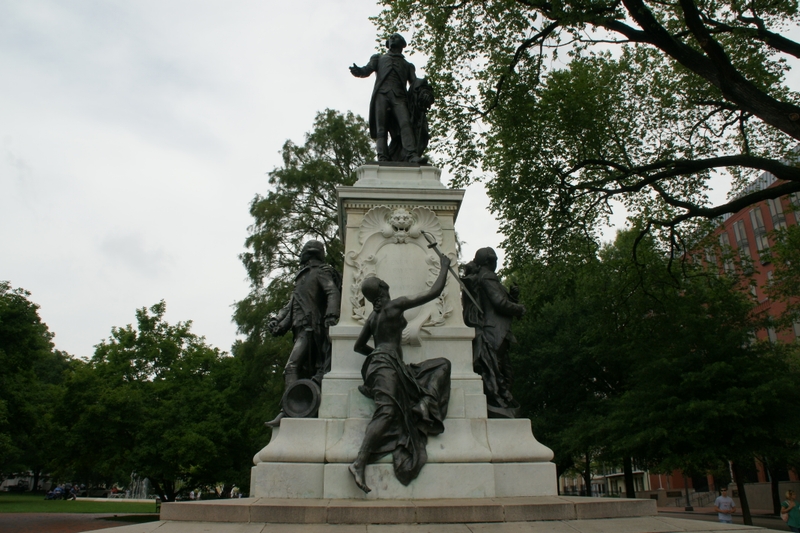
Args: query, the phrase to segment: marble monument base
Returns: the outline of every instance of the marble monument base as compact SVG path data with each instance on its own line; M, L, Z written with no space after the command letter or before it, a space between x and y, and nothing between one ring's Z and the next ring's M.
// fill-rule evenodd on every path
M428 461L417 478L407 486L402 485L394 474L391 455L386 455L379 462L366 466L366 482L373 490L366 494L357 487L347 467L355 459L369 418L348 418L344 419L283 419L280 428L274 430L271 442L255 456L251 476L250 495L257 497L313 499L326 498L361 500L382 500L553 496L557 494L555 465L549 461L553 453L535 439L528 419L501 420L456 418L445 420L444 434L429 438L427 446Z
M251 470L251 493L270 498L375 500L405 500L512 497L553 495L551 480L555 477L555 465L551 463L442 463L426 465L416 480L404 487L396 478L391 463L368 464L366 471L366 483L373 490L366 494L356 486L346 464L270 463L260 463Z
M546 496L545 497L369 501L358 502L334 499L286 500L267 498L254 498L211 501L166 503L162 505L160 520L179 522L183 521L212 523L217 522L305 524L445 524L586 520L628 517L652 517L657 514L656 501L650 500Z

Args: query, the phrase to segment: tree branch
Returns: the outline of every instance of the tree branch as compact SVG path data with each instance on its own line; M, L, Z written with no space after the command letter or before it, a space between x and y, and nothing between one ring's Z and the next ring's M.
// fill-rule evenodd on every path
M735 166L756 169L769 172L779 179L796 183L800 191L800 168L766 158L744 154L739 155L723 156L697 160L691 160L685 159L660 161L638 167L628 168L612 161L598 160L585 160L579 166L572 168L571 173L590 166L608 167L621 172L604 179L571 186L577 189L603 193L611 196L627 193L637 192L648 186L652 186L666 179L715 169ZM621 186L614 189L604 188L608 184L614 182L624 182L626 178L642 175L646 176L633 184Z
M519 45L511 62L508 67L507 72L501 76L496 85L495 94L493 101L481 114L485 116L497 107L503 87L508 75L514 72L516 66L522 58L523 53L538 42L543 42L546 37L553 33L560 23L556 21L546 27L534 36L524 41Z
M682 65L705 79L720 90L726 98L741 108L794 138L800 140L800 107L790 103L782 102L770 96L744 77L731 64L722 48L710 35L702 24L696 6L692 0L679 0L687 23L708 57L690 46L675 39L659 22L642 0L622 0L631 16L649 37L641 42L649 42L663 51Z

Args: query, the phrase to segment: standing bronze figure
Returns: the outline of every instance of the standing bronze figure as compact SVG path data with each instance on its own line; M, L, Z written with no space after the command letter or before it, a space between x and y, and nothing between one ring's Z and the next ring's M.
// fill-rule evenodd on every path
M365 78L376 72L376 79L370 104L369 119L371 137L375 139L378 161L402 161L419 164L426 164L428 159L421 155L427 147L429 136L426 113L434 101L433 92L425 79L417 79L414 65L407 61L402 53L407 44L400 34L392 34L385 43L389 50L386 54L374 54L366 66L360 67L354 64L349 69L354 76ZM388 139L389 133L392 140L390 145Z
M392 452L395 475L403 485L407 485L418 476L427 459L426 445L428 435L438 435L444 431L443 422L446 416L450 393L450 361L444 358L429 359L419 364L404 364L401 345L402 333L407 324L403 314L407 310L424 304L438 297L443 292L450 260L442 254L440 273L428 292L416 296L391 299L388 284L376 277L367 278L362 284L363 295L373 304L373 310L355 343L354 350L367 356L362 368L364 384L358 388L366 396L375 400L376 409L366 431L357 458L349 467L357 485L365 492L371 492L365 481L365 466ZM371 337L375 342L374 348L367 344Z
M327 329L338 322L340 310L341 288L341 279L339 273L332 267L324 262L325 257L324 244L313 239L305 244L300 255L300 269L295 277L295 287L289 302L281 309L277 315L269 320L268 327L273 336L282 336L291 329L294 337L294 344L284 370L285 385L287 389L299 379L310 379L320 386L324 374L331 370L331 343ZM275 427L286 414L283 408L275 419L266 424Z
M466 288L471 294L470 298L462 297L465 323L476 330L473 342L473 369L482 377L490 417L503 418L513 418L517 416L519 405L514 399L511 392L513 373L508 353L510 345L515 339L510 329L513 318L522 316L525 312L525 307L518 303L516 289L509 293L499 280L495 272L497 265L497 256L493 249L487 247L477 251L473 261L467 265L463 281Z

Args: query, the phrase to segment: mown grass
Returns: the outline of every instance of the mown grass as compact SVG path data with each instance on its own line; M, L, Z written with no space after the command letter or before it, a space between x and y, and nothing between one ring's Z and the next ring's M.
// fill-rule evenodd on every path
M127 502L114 499L100 502L76 500L45 500L43 494L24 494L0 492L0 513L111 513L118 514L147 513L152 514L157 512L155 503L145 503Z

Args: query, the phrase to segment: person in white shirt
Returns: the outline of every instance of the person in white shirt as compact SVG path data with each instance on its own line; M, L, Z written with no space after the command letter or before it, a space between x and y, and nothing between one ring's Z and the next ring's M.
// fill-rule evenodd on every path
M735 501L727 495L727 488L721 488L721 495L717 497L714 503L715 510L718 514L719 521L723 523L732 523L732 516L736 509Z

